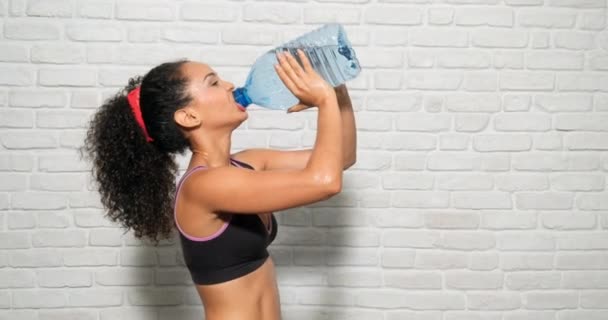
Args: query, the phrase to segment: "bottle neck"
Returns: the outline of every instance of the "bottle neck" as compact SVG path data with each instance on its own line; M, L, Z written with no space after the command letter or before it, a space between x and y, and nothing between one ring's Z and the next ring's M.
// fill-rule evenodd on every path
M248 107L252 102L247 93L247 92L246 88L241 87L233 91L233 94L235 101L244 107Z

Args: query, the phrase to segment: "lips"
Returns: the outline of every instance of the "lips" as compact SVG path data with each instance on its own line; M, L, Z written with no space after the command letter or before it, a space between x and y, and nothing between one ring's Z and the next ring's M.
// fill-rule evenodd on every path
M246 108L241 105L242 104L236 103L235 104L240 110L245 112L246 110Z

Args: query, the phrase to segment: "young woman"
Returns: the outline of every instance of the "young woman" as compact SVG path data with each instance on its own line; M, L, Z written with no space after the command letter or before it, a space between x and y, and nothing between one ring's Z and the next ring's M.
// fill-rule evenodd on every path
M157 240L171 237L173 226L177 227L184 258L205 309L206 320L275 320L281 317L279 296L273 263L266 248L277 235L277 224L273 212L325 200L340 192L342 187L342 172L355 162L356 138L353 111L345 86L334 89L314 71L305 55L299 51L302 67L290 53L278 54L277 74L290 91L301 101L288 111L300 111L313 106L318 107L318 128L314 148L308 150L284 151L256 148L230 154L231 134L248 116L246 110L235 103L232 93L235 85L221 79L208 65L184 60L162 64L152 69L142 78L131 79L125 90L106 102L93 117L83 148L93 161L93 171L108 217L133 230L135 237ZM178 153L183 154L188 148L192 154L187 170L176 186L175 179L178 169L173 157Z

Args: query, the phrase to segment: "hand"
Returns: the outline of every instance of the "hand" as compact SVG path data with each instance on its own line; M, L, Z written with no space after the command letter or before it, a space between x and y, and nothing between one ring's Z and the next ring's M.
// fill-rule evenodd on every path
M294 57L287 51L284 55L277 51L277 57L279 64L274 66L279 77L290 91L300 100L300 103L290 108L288 112L300 111L311 107L324 105L327 99L336 99L336 94L332 86L316 73L312 67L309 60L301 49L296 49L302 63L303 69L298 63Z
M351 105L351 100L349 95L348 90L345 84L341 84L335 87L334 86L335 95L336 93L337 101L339 106L347 105ZM306 105L300 104L297 105L292 107L288 109L287 113L296 112L298 112L309 108L311 107Z

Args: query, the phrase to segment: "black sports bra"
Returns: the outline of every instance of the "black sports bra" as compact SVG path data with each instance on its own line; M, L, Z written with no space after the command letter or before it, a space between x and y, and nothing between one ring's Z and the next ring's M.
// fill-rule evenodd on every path
M228 281L245 275L255 270L263 264L269 255L267 247L275 239L277 232L277 224L276 219L272 213L270 231L265 225L257 214L236 214L228 213L230 217L216 233L206 237L195 237L185 234L178 224L174 207L175 224L179 230L181 247L185 262L194 283L199 284L213 284ZM175 197L177 205L177 197L182 184L191 173L206 167L198 166L185 173L178 184ZM232 164L238 167L244 167L254 170L250 165L231 158Z

